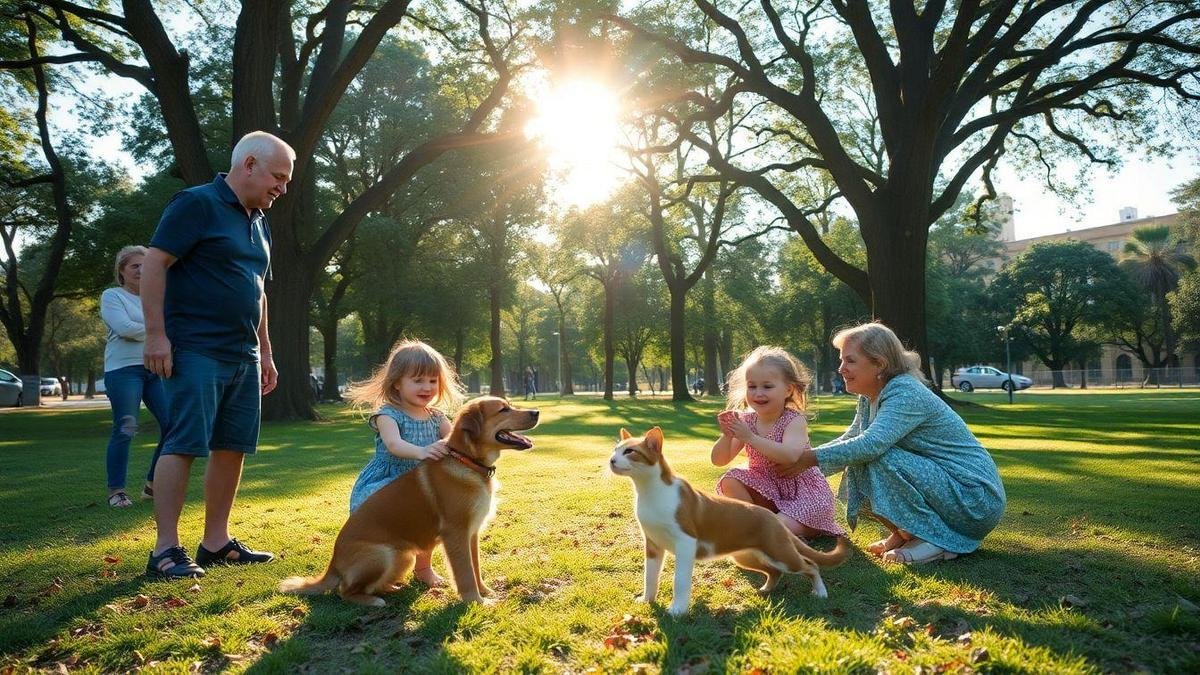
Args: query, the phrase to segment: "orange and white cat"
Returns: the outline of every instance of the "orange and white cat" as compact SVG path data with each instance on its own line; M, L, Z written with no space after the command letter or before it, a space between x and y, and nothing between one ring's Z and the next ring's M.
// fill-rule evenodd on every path
M654 602L666 550L676 557L674 598L667 612L676 616L686 613L690 602L692 573L695 560L729 555L738 566L763 573L767 578L759 591L764 594L775 588L783 573L804 574L812 579L814 595L824 598L828 595L818 567L838 565L849 555L850 545L846 538L840 536L834 551L824 552L811 548L787 529L769 510L756 505L720 496L699 493L685 480L673 474L663 455L663 435L660 427L654 427L642 438L633 437L624 428L610 461L610 468L616 474L631 477L635 487L635 512L645 538L645 569L643 602Z

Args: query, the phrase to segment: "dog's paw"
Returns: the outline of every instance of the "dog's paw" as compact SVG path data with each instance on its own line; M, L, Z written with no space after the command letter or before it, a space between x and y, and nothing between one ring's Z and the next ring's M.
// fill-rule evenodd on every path
M480 589L480 595L484 598L491 598L496 595L496 591L488 586L482 586Z
M687 613L688 609L688 605L678 605L673 603L667 610L670 615L674 617L678 617L682 616Z
M824 599L828 597L828 593L825 584L818 578L813 585L812 595L819 598Z

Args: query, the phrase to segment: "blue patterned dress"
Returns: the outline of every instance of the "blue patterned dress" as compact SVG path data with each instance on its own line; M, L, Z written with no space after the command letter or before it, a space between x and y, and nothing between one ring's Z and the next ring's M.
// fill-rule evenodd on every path
M852 530L863 507L920 538L954 554L976 551L984 537L1000 522L1007 499L995 462L956 413L915 377L905 374L894 377L883 387L874 410L866 397L859 398L856 416L850 428L841 437L814 449L821 471L829 475L845 469L838 495L847 501L847 518Z
M368 419L368 424L375 433L375 454L368 464L363 468L355 482L350 497L350 512L352 513L375 492L398 477L419 465L420 460L399 458L389 453L379 434L375 421L378 416L386 416L396 421L402 440L422 448L441 438L439 431L441 423L446 417L439 411L430 408L428 419L419 420L390 405L385 405Z

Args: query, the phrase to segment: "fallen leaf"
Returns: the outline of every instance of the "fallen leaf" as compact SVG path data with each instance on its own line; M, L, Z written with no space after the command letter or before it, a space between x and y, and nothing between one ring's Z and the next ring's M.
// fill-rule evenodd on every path
M173 597L168 599L163 603L165 608L175 608L187 605L188 603L187 601L180 598L175 598Z
M103 562L109 564L117 564L121 562L121 558L116 556L108 555L103 556Z
M622 514L618 512L613 511L608 514L608 518L618 518L622 517Z
M99 577L106 579L113 579L117 578L117 574L116 570L107 568L102 570Z
M972 642L972 634L969 632L967 632L962 634L957 637L957 642L962 645L966 646L970 646Z
M238 579L235 583L235 587L241 588L244 584L244 580L242 579Z
M267 632L262 638L262 642L264 646L268 647L272 647L278 642L279 636L274 632Z
M1074 595L1067 595L1060 598L1060 605L1065 608L1084 607L1088 605L1088 601Z
M621 634L614 634L605 638L604 643L604 647L611 649L625 649L629 646L631 642L628 636Z
M980 663L990 659L990 653L986 647L981 647L974 649L971 653L971 659L972 663Z
M211 636L206 638L202 641L205 646L210 648L219 649L222 644L222 639L218 636Z
M708 672L710 664L710 658L707 656L699 656L689 661L679 668L676 675L701 675Z
M202 590L200 585L197 582L187 589L189 591L187 592L196 593Z
M143 665L146 660L143 654L139 651L136 650L132 652L132 656L139 665Z
M144 608L149 604L150 600L146 595L142 594L138 594L130 603L132 607L137 608Z
M56 578L53 582L41 590L38 595L42 597L46 597L54 595L62 591L63 587L61 580L62 579Z
M302 606L295 606L291 611L291 615L298 618L307 615L307 610Z

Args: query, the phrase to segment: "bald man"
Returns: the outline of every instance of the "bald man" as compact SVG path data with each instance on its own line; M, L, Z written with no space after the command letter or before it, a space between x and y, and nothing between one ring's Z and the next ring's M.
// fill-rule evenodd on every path
M274 554L252 550L230 535L228 524L245 456L256 452L262 397L276 388L277 372L271 355L264 284L270 270L270 232L263 212L286 192L296 154L283 140L265 132L252 132L241 139L233 149L229 173L217 175L211 183L179 191L162 214L143 264L141 293L146 331L144 359L145 367L164 379L170 415L154 480L154 510L158 535L147 565L147 575L170 578L203 576L204 566L223 563L259 563L271 561ZM180 544L178 526L193 460L206 456L204 533L193 560Z

